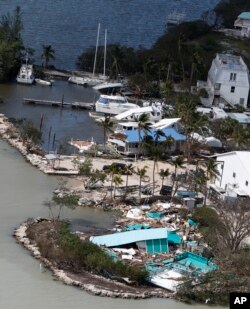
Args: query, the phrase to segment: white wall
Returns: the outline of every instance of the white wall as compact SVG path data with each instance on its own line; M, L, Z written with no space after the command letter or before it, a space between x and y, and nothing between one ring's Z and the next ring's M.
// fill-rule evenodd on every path
M248 99L249 91L249 82L248 71L231 69L224 67L217 67L213 60L208 76L208 84L213 94L216 92L221 96L225 98L229 103L234 104L240 104L240 99L243 98L244 100L243 104L246 108ZM236 76L236 81L230 81L230 74L235 72ZM221 84L220 90L214 89L215 82ZM231 87L235 87L234 92L231 92Z
M220 177L216 178L215 184L225 189L235 184L237 189L239 189L243 190L249 194L250 196L250 176L244 166L239 159L236 154L232 153L232 154L217 157L217 161L224 161L224 165L221 184L220 183ZM221 174L222 170L221 168L222 164L223 163L219 163L218 166L218 170ZM248 186L246 186L246 181L248 181ZM235 177L233 177L233 173L235 173Z

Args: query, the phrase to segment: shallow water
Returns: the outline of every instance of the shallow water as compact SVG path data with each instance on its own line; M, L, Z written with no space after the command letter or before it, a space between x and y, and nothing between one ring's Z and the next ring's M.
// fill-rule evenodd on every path
M0 209L0 308L7 309L44 309L64 309L92 308L95 309L114 309L118 307L122 309L130 309L134 308L139 309L163 309L167 308L176 309L188 309L192 307L181 303L166 299L132 300L125 300L96 297L88 294L76 288L66 286L58 281L54 281L49 271L40 273L39 262L30 256L29 252L24 249L21 245L17 244L12 236L13 229L29 217L46 216L48 215L47 209L42 205L43 201L51 197L51 192L57 185L57 178L44 175L26 162L15 149L11 148L6 142L0 140L0 194L1 198ZM78 208L74 211L68 210L63 212L63 216L71 219L77 229L81 230L90 229L94 227L107 228L111 226L113 218L109 213L91 209ZM200 309L208 307L197 305L196 308Z

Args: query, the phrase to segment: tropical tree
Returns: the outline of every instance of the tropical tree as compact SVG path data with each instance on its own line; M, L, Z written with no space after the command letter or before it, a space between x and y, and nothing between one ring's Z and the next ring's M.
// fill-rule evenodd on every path
M53 196L53 197L50 201L46 201L42 204L44 204L44 206L48 207L50 215L53 221L56 223L60 220L60 218L63 207L68 207L66 208L74 209L78 204L79 199L80 197L76 194L68 193L61 196ZM57 209L58 210L57 214L55 214L53 209Z
M145 136L150 130L149 115L145 113L142 114L135 118L135 120L138 124L139 143L139 146L138 148L139 156L142 152L142 144L143 140L142 136L142 132L143 132Z
M105 117L103 121L102 119L100 123L103 129L103 144L106 145L106 141L107 135L109 132L113 132L112 129L112 128L114 124L112 120L111 120L109 116L105 115Z
M171 101L171 100L173 96L173 82L171 80L167 80L163 85L161 88L161 93L164 99L165 97L166 99L167 102Z
M126 174L126 178L125 193L125 197L127 193L128 183L128 179L129 175L131 175L135 173L135 168L131 163L126 165L124 173Z
M22 14L21 10L19 6L17 6L12 15L8 14L1 16L0 21L0 81L6 81L13 77L16 74L22 60L23 42L21 36L21 32L23 28L22 18Z
M145 178L146 180L147 174L147 168L149 167L145 166L142 168L137 168L136 173L139 177L139 198L141 201L141 192L142 182Z
M52 47L51 45L42 45L42 49L43 51L41 56L44 61L44 67L47 68L48 66L48 64L50 60L54 60L55 58L55 51Z
M184 161L183 157L179 156L177 156L177 157L170 161L170 165L171 163L174 167L174 174L172 176L172 182L173 180L172 186L173 188L172 193L172 197L174 196L177 190L177 172L179 168L183 168L184 166Z
M115 166L117 165L111 164L105 171L110 177L110 185L111 199L113 195L113 193L112 195L113 189L114 179L115 175L120 175L120 171L119 167Z
M206 170L206 178L205 176L206 183L205 190L204 201L204 205L206 205L208 190L207 185L208 187L208 181L211 180L220 175L219 171L218 170L217 161L215 159L211 158L209 158L209 159L204 162L203 162L205 166Z
M199 132L201 127L205 126L207 124L208 120L207 116L200 114L196 109L197 102L190 96L186 96L180 95L177 98L175 107L174 112L175 116L180 117L181 119L181 125L182 123L184 133L186 137L185 146L185 155L189 163L191 160L191 146L195 139L193 137L193 133L195 132Z
M123 183L123 179L122 179L121 175L117 174L115 176L114 174L113 180L114 186L115 184L114 189L114 197L115 199L115 195L117 186L119 186Z
M162 186L164 185L164 179L170 176L170 172L168 167L167 169L163 170L165 169L160 169L159 175L162 181L161 187Z

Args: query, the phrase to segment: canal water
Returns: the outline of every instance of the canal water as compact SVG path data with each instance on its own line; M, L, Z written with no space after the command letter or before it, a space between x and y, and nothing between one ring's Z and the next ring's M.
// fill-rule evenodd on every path
M91 88L87 88L78 85L70 84L66 81L58 81L56 80L52 87L48 87L39 85L24 85L15 83L7 84L0 84L0 95L3 99L4 103L0 104L0 113L4 113L8 117L15 117L13 118L32 120L38 129L40 125L41 117L43 116L42 134L43 148L47 150L56 150L60 153L65 151L68 142L71 138L76 139L93 139L97 142L103 142L103 129L93 119L89 117L89 111L81 110L73 110L70 108L65 108L24 104L22 99L27 98L60 101L63 99L66 102L87 102L92 103L96 101L100 94ZM50 143L48 143L50 127L51 129L51 136ZM55 145L52 144L55 133ZM72 148L67 150L75 151Z
M4 0L0 1L0 15L5 14L14 10L17 5L21 7L23 14L24 29L22 35L25 45L34 49L35 53L34 57L37 64L41 64L42 44L51 44L55 51L56 60L52 63L59 68L74 69L76 61L78 56L89 47L96 45L96 39L98 23L101 23L100 41L100 45L104 45L104 28L108 31L107 44L117 44L135 47L149 47L164 33L168 14L175 10L186 13L187 20L197 19L205 11L213 8L220 0L111 0Z
M163 309L167 308L172 309L189 309L192 307L185 304L166 299L132 300L126 300L96 297L88 294L76 288L67 286L58 281L54 281L50 272L41 273L39 267L39 262L30 256L29 252L19 245L12 236L13 229L30 217L47 216L48 212L45 206L43 206L43 201L51 197L51 191L56 187L58 182L57 178L45 175L27 163L19 153L5 142L0 140L0 230L0 309L7 309L76 309L86 308L91 309L114 309L118 308L123 309ZM64 211L63 216L70 218L76 226L90 229L95 225L101 229L110 227L113 220L109 213L90 209L78 208L77 210L73 210ZM200 309L204 309L208 307L201 305L196 305L195 308Z

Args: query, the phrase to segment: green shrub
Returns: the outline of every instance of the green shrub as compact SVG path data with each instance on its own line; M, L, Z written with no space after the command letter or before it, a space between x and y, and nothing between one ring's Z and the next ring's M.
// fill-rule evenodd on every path
M59 233L59 245L62 249L69 262L76 263L79 267L97 274L107 277L127 277L136 284L145 284L148 277L148 272L144 268L135 266L129 266L120 261L115 261L104 251L96 245L88 241L82 241L75 235L70 232L69 228L69 224L64 222L60 224Z

